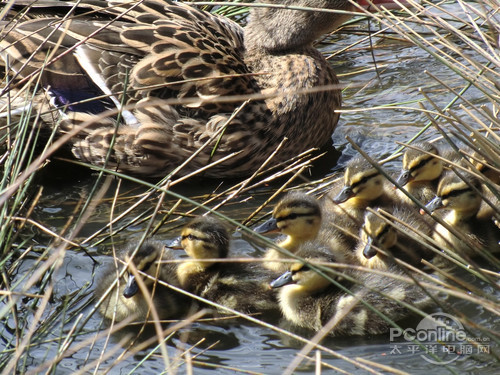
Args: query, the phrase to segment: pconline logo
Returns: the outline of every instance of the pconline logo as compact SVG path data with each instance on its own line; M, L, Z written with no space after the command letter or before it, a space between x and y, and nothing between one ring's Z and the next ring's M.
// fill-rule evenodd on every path
M483 345L486 340L489 344L489 338L474 338L468 337L461 322L453 316L445 313L434 313L427 316L419 323L415 329L411 328L404 329L396 328L390 328L390 338L391 342L398 342L398 344L392 344L391 350L391 354L402 354L402 350L413 354L418 354L427 361L434 364L448 364L465 355L476 353L489 353L489 345ZM406 341L406 345L401 345L402 339Z

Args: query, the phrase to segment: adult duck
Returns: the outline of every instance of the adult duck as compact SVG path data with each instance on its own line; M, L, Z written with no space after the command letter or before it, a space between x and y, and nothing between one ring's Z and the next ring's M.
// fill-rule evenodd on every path
M257 169L279 148L270 165L282 162L311 148L320 147L327 143L337 124L341 102L341 93L338 80L330 65L312 44L320 36L335 29L347 16L330 10L353 10L355 6L346 0L268 0L269 6L252 7L247 25L244 29L233 21L179 2L164 0L149 0L134 2L89 0L85 5L46 1L9 16L12 22L2 25L1 53L18 78L26 78L42 70L41 83L61 113L60 130L79 132L72 139L72 151L77 158L89 163L144 177L162 177L183 165L176 175L185 175L214 163L202 173L207 177L235 177L249 174ZM295 7L313 7L317 10L289 9ZM387 0L374 2L395 5Z

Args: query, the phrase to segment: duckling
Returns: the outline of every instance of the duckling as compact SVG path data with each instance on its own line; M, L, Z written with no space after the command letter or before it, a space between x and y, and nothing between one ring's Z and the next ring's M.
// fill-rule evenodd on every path
M45 16L17 23L15 27L6 27L0 38L2 56L15 71L15 77L27 79L32 73L43 72L40 82L48 91L56 108L61 109L63 131L82 129L71 141L74 156L85 162L145 177L163 177L187 160L192 159L178 174L187 175L215 161L221 161L204 172L206 177L221 178L249 175L259 168L280 145L279 152L273 156L272 163L277 164L305 151L326 144L337 125L341 103L341 88L331 65L312 44L320 36L333 30L347 18L345 14L305 11L280 7L251 7L249 21L245 28L230 20L183 3L166 0L147 0L136 2L109 1L66 4L46 2L36 7L22 8L21 16L37 12ZM348 0L267 0L272 4L330 9L355 10ZM102 116L108 109L116 109L120 116ZM249 94L265 97L244 103ZM60 10L67 10L78 16L69 18ZM132 110L125 110L120 103L134 105ZM18 7L8 7L14 19ZM238 100L223 100L234 96Z
M359 239L358 235L364 219L364 215L367 207L392 207L398 203L396 196L389 187L388 182L383 175L366 160L359 156L352 159L347 165L344 176L344 185L340 192L334 191L329 192L322 200L324 216L323 225L320 231L320 235L329 239L330 247L340 249L345 253L352 252Z
M430 260L435 256L433 252L422 244L425 240L423 236L428 237L432 236L433 228L432 224L410 207L398 206L393 209L391 213L396 219L410 226L416 233L396 221L392 225L387 218L381 217L373 212L366 212L363 226L360 231L360 240L356 249L356 253L359 263L366 267L377 269L385 270L392 266L397 258L398 259L418 268L424 268L421 259Z
M330 263L337 261L332 254L305 247L296 254L302 257L305 261L292 264L289 270L270 284L272 288L281 288L278 295L281 310L285 318L297 326L317 331L321 330L325 325L333 319L338 320L328 334L334 336L342 336L380 334L388 332L391 325L375 313L366 307L362 302L368 303L392 320L398 322L411 316L411 311L397 302L404 302L420 309L430 306L432 302L431 298L418 286L404 283L393 278L366 273L352 271L336 276L325 271L331 278L343 287L349 289L353 295L346 293L339 285L335 285L314 270L308 265L315 262ZM359 284L350 281L347 276L354 278ZM383 296L378 293L384 293L389 297Z
M439 184L436 197L425 206L431 213L440 209L450 210L442 219L468 240L466 241L457 237L440 224L436 224L433 237L441 247L455 250L459 255L473 257L478 255L478 250L483 248L493 253L500 252L500 231L494 224L490 218L485 219L477 217L482 201L482 185L479 179L468 172L459 171L465 182L455 171L449 170L442 178Z
M481 153L476 150L472 153L470 160L473 172L478 172L484 176L488 180L483 185L483 201L478 214L477 217L484 219L492 218L498 222L500 219L500 214L498 211L498 207L500 207L500 201L498 197L500 196L500 174L499 169L494 167L492 161L496 158L500 161L500 155L495 155L493 148L488 156L488 161Z
M300 245L308 241L314 240L317 236L321 225L322 215L320 206L317 200L313 197L303 192L295 191L291 191L284 196L275 207L273 211L272 218L255 228L254 231L261 234L276 232L280 232L286 236L284 240L277 242L277 246L285 249L292 253L296 252ZM267 268L274 271L282 273L288 269L289 264L276 260L285 259L288 257L275 248L268 248L263 259L269 260L262 265Z
M229 308L246 313L255 313L267 310L278 310L275 293L267 287L266 281L275 275L256 265L250 265L239 263L217 262L213 259L226 258L229 252L229 234L224 224L216 218L199 216L189 223L183 228L181 235L181 245L190 257L188 261L179 265L177 272L182 288L208 300ZM227 312L223 309L218 309L222 314Z
M167 319L180 316L185 310L187 301L184 296L155 281L160 280L178 287L179 283L176 274L176 269L173 263L160 264L160 261L172 260L173 256L170 250L164 248L163 244L150 240L143 243L135 253L137 245L131 245L118 254L118 259L123 262L132 261L136 269L154 278L145 277L141 278L148 289L149 296L143 293L133 273L129 270L117 281L117 277L123 268L122 263L110 264L102 270L97 279L94 294L97 300L103 299L97 310L107 319L121 321L130 316L134 316L137 321L153 320L152 308L156 311L160 319Z
M442 160L434 156L439 155L439 151L436 146L428 142L420 142L413 145L417 149L408 148L403 156L403 164L401 172L396 182L403 187L412 195L417 199L424 204L434 197L436 192L438 183L444 167ZM414 203L403 193L399 189L397 193L402 200L410 204Z
M489 156L492 158L490 160L486 160L482 153L477 152L479 151L474 151L470 160L473 165L476 169L493 183L500 186L500 172L498 167L495 168L492 161L496 158L498 163L500 161L500 155L493 156L494 151L493 150Z

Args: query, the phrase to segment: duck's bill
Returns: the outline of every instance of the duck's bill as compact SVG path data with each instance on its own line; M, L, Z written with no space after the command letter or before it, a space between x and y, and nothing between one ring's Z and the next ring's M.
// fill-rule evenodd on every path
M373 241L372 237L368 237L367 242L363 250L363 254L366 259L370 259L376 255L377 255L378 252L377 251L373 246Z
M425 207L432 213L433 212L444 207L442 199L440 197L436 196L436 197L431 200L431 201L427 203Z
M134 275L129 275L127 283L123 291L123 296L126 298L130 298L137 294L138 290L139 290L137 282Z
M344 202L348 200L355 195L354 194L354 193L350 186L345 186L337 195L334 199L333 197L333 202L339 204Z
M181 237L177 237L169 243L166 247L172 249L183 249L182 245L182 241Z
M254 232L261 234L265 234L275 232L277 232L279 229L277 225L277 220L273 218L271 218L262 224L254 228Z
M357 3L364 8L371 11L376 11L378 7L379 9L384 8L390 10L404 9L402 7L411 7L411 2L404 0L400 1L396 0L390 1L392 0L358 0Z
M396 181L400 186L404 186L409 183L412 179L412 178L411 174L409 170L403 170L399 176Z
M278 278L273 281L269 284L271 288L278 288L289 284L294 283L293 278L293 274L291 271L287 271Z

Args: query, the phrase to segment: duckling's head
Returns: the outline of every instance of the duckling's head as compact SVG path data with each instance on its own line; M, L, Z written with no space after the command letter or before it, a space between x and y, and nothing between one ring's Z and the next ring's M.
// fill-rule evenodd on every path
M474 167L487 178L491 180L494 184L500 184L500 174L498 168L494 168L492 163L484 158L482 154L476 151L474 151L470 160Z
M385 220L373 212L366 212L364 219L364 223L361 230L361 239L365 245L363 249L363 255L366 259L370 259L378 254L376 247L384 250L389 249L397 243L397 230Z
M416 149L408 149L403 156L403 168L397 181L402 187L411 182L426 181L432 181L441 176L443 169L443 163L440 159L435 157L435 155L440 155L438 149L432 144L428 142L422 142L413 144Z
M481 194L482 190L482 186L480 180L469 173L460 170L460 176L452 170L445 173L438 186L436 197L429 202L425 207L431 212L443 208L451 209L463 215L472 216L476 214L479 210L482 200Z
M194 259L206 259L223 258L227 257L229 250L229 235L226 226L219 220L213 217L205 216L200 216L191 221L182 229L181 236L181 245L189 256Z
M380 197L384 191L384 176L365 159L360 156L353 158L348 164L344 176L344 187L333 200L336 203L342 203L349 200L372 201Z
M163 256L169 252L161 243L154 241L146 241L138 248L135 244L126 249L125 256L125 261L133 263L133 267L138 271L142 272L155 278L161 277L165 273L160 270L160 262ZM132 266L129 266L129 270L125 275L127 281L122 295L126 298L130 298L137 294L139 287L135 276L131 269ZM153 279L144 277L144 282L146 285L150 285L154 283Z
M288 236L289 246L280 244L289 250L297 245L309 240L313 240L317 235L321 225L322 216L320 206L316 199L302 192L288 192L274 208L272 218L254 229L255 232L260 233L280 232Z
M333 255L327 253L322 251L317 251L310 248L304 248L296 254L305 260L291 264L290 269L281 275L281 276L270 283L271 288L279 288L288 285L293 285L296 290L309 292L320 291L332 283L329 280L311 268L309 264L330 263L334 263L336 260ZM336 280L339 278L328 273L330 277Z

